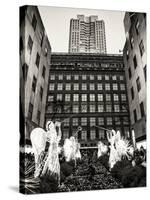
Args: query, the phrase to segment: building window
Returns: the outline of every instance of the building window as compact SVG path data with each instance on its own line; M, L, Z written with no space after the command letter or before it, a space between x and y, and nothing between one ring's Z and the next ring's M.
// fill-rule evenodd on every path
M110 90L110 84L105 84L105 90Z
M122 75L120 75L120 80L123 81L124 80L124 76Z
M63 84L61 83L60 82L57 86L57 90L62 90L63 88Z
M125 84L120 84L120 88L123 92L125 89Z
M58 80L63 80L63 75L58 75Z
M44 88L40 87L40 96L42 102L43 94L43 89Z
M79 111L79 106L77 105L73 105L73 111L74 113L78 113Z
M57 100L63 101L62 100L62 94L57 94Z
M81 136L82 141L83 140L87 140L87 131L83 130Z
M109 75L105 75L105 80L109 80Z
M135 108L133 112L134 116L134 120L136 124L137 121L137 115L136 110Z
M114 85L113 83L113 90L118 90L118 86L116 82Z
M99 117L98 120L98 125L104 125L104 118L103 117Z
M98 80L102 80L102 75L98 75L97 78Z
M126 101L127 100L126 95L127 94L121 94L121 99L122 101Z
M50 80L55 80L55 75L50 75Z
M63 134L63 138L64 140L68 138L69 138L69 131L64 129Z
M65 94L65 101L68 102L70 101L70 94Z
M95 112L95 105L90 105L90 112L93 112L91 113Z
M82 101L87 101L87 94L82 94L82 95L81 98L82 96Z
M132 86L131 91L131 95L133 101L134 98L134 90Z
M87 78L87 76L86 75L82 75L82 80L86 80Z
M145 65L143 69L144 73L145 81L147 80L147 65Z
M97 90L102 90L103 88L102 89L102 84L97 84Z
M31 55L33 45L33 41L30 35L29 34L28 43L28 48Z
M37 51L36 59L35 63L38 68L39 66L40 60L40 56L38 52Z
M99 139L104 139L105 137L105 131L103 130L99 130Z
M116 112L120 112L120 108L119 105L114 105L114 111Z
M104 112L104 105L98 105L98 112Z
M32 26L34 30L35 31L37 23L37 21L35 15L33 14L32 22Z
M133 59L134 66L135 70L137 66L137 61L136 54Z
M140 25L138 19L135 25L137 36L139 33L139 29Z
M94 80L94 75L90 75L90 80Z
M91 117L90 120L90 126L94 126L96 123L96 121L94 117Z
M69 83L67 83L65 87L67 91L71 90L71 84Z
M116 125L120 125L121 123L120 118L119 117L115 117L115 123Z
M23 78L25 82L27 79L28 69L29 67L25 62L22 67L23 74Z
M91 130L90 132L90 136L91 140L95 140L96 136L96 134L95 130Z
M79 75L74 75L74 80L79 80Z
M113 94L114 101L119 101L119 97L118 94Z
M40 120L41 112L39 110L37 113L37 120L38 124L40 124Z
M113 75L112 78L112 80L117 80L117 79L116 75Z
M48 102L53 102L54 100L54 96L52 95L48 95Z
M112 118L111 117L107 117L107 125L112 125Z
M74 94L73 97L73 101L79 101L79 94Z
M141 87L140 78L138 77L136 81L137 88L138 92L140 91Z
M70 119L68 118L66 118L63 123L65 127L67 126L68 128L70 121Z
M32 120L32 116L33 110L33 106L30 102L29 106L28 117L31 122Z
M129 123L128 117L123 117L123 123L124 125L128 125Z
M48 106L46 112L49 113L53 113L53 106Z
M94 84L90 84L90 90L95 90L95 85Z
M87 84L83 83L85 84L82 84L82 90L87 90Z
M75 83L74 86L74 90L79 90L79 84Z
M69 80L71 80L71 75L66 75L66 79Z
M143 55L145 51L144 44L143 45L143 41L142 39L139 45L140 51L141 56L143 56Z
M32 91L35 92L36 88L37 80L35 76L33 77L32 86Z
M106 105L106 112L112 112L112 106L110 105Z
M142 101L140 104L140 107L141 117L144 117L145 114L144 109L144 105Z
M134 44L134 40L132 36L130 40L131 47L133 50Z
M103 94L98 94L98 101L103 101Z
M87 126L87 118L81 118L81 126Z
M106 94L106 101L111 101L111 95L110 94Z
M55 85L54 84L50 84L49 86L49 90L52 91L54 90Z
M45 78L45 74L46 70L45 66L43 66L42 73L42 77Z
M130 66L128 70L129 78L130 80L132 76L131 70Z
M78 118L73 118L73 123L72 121L73 126L78 126Z
M83 113L87 112L87 104L82 104L81 107L81 112Z
M90 94L90 101L95 101L95 94Z

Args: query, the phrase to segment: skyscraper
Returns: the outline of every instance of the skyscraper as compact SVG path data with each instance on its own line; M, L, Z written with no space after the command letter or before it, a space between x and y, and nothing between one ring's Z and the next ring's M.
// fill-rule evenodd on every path
M105 28L105 24L103 20L98 20L98 16L93 15L88 17L86 17L83 15L77 15L77 19L71 19L70 21L70 25L69 44L69 52L72 53L82 52L83 53L100 53L105 54L106 52L106 43Z

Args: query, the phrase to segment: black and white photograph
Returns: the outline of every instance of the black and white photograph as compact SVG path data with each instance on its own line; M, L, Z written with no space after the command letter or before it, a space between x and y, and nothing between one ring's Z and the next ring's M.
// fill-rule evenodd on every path
M19 32L20 96L20 103L19 107L20 111L20 129L19 148L20 159L19 163L20 169L20 182L19 189L22 194L30 194L71 192L131 188L147 187L147 177L146 173L147 163L147 129L146 131L147 109L146 105L147 97L146 93L147 83L147 16L146 12L105 10L98 9L74 8L46 6L26 5L19 8Z

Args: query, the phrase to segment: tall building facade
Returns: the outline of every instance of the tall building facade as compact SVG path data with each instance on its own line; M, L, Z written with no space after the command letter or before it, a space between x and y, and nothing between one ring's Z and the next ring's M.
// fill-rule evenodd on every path
M144 13L135 13L127 12L125 15L124 20L124 24L126 37L126 41L123 52L123 57L124 61L126 78L127 82L127 90L129 102L130 116L131 125L135 132L136 141L141 142L146 140L146 69L147 71L146 54L146 14Z
M50 65L51 47L46 34L45 29L43 24L37 6L24 6L20 8L20 128L21 136L22 140L30 138L30 133L32 129L38 126L40 127L44 127L45 113L46 99L47 95L48 81Z
M105 54L106 52L106 43L105 28L105 24L103 20L98 20L98 16L92 16L86 17L83 15L77 15L77 19L71 19L70 21L70 25L69 44L69 52L72 53L80 53L78 52L85 53L98 53Z
M129 137L130 128L129 115L128 103L126 87L126 83L123 62L123 57L119 55L85 54L81 53L77 54L73 53L53 53L51 59L51 66L49 79L49 83L45 121L52 120L57 120L61 121L62 134L62 138L65 139L78 132L78 139L82 147L83 146L96 146L98 140L106 140L106 131L102 128L120 130L123 135Z

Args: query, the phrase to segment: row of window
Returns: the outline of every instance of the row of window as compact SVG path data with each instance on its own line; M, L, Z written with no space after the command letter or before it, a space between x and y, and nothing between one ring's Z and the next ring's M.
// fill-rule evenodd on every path
M142 101L140 104L140 108L141 118L145 116L145 114L144 105ZM136 123L138 119L137 117L137 113L136 109L133 110L134 122Z
M68 74L66 75L62 74L58 75L52 74L50 76L50 80L54 80L59 79L57 80L62 80L67 79L65 80L70 80L74 79L75 80L79 80L81 76L82 80L88 80L86 79L95 80L101 80L106 79L104 80L109 80L111 79L115 81L115 80L119 79L120 81L124 80L124 76L122 75L72 75Z
M71 112L76 113L84 113L89 112L93 113L98 112L127 112L128 110L127 106L126 105L122 105L116 104L112 106L113 105L106 105L106 106L102 104L94 105L96 104L91 104L89 105L85 104L81 104L81 106L78 104L76 104L72 106L64 105L63 108L60 106L50 105L47 107L47 111L45 112L50 113L73 113Z
M95 89L100 90L104 90L104 89L108 91L109 90L113 89L115 91L121 89L119 90L125 91L126 88L124 83L120 84L114 83L115 84L105 83L106 84L98 83L99 84L95 83L89 83L91 84L83 83L82 84L76 83L73 84L69 83L64 83L66 84L60 83L56 84L54 83L50 83L49 86L49 90L52 91L56 90L60 91L64 89L68 91L73 90L97 90Z
M96 102L94 101L99 101L103 102L104 100L107 101L119 101L119 99L122 101L126 101L127 99L127 98L126 94L105 94L107 95L101 94L71 94L73 95L69 94L64 94L66 95L61 94L57 94L55 99L55 96L51 94L52 95L48 95L48 102L54 102L54 100L58 101L58 100L62 101L64 97L65 102L75 101L76 102L80 101L84 102L89 101L87 100L94 102L92 101Z

